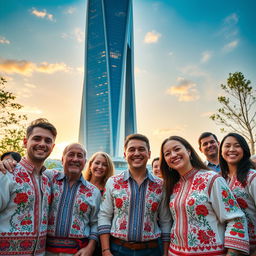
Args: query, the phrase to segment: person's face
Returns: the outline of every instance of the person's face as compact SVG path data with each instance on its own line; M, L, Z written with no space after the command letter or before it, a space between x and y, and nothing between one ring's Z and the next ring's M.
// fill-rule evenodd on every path
M55 144L54 145L55 138L51 132L49 130L38 127L35 127L32 131L31 135L27 138L24 139L24 146L27 150L27 156L29 160L33 163L39 163L44 162L45 159L49 156L53 149Z
M217 157L218 155L218 150L219 144L212 135L201 139L200 144L200 151L205 155L207 159L212 159L210 158Z
M93 175L96 178L104 179L104 178L106 175L107 170L108 166L106 158L103 155L99 154L94 158L94 159L91 164L90 170L93 178Z
M153 173L154 175L158 177L162 177L161 171L160 168L160 164L159 160L155 160L153 163L152 167Z
M224 141L222 147L222 156L229 166L230 165L237 165L239 162L243 157L243 150L236 138L232 136L228 136Z
M128 163L130 169L137 169L146 168L146 165L151 153L148 149L146 142L145 142L141 140L133 139L128 142L124 155L125 158Z
M86 162L86 156L82 147L78 144L73 144L75 145L70 145L65 153L62 158L62 163L64 168L64 172L66 176L71 177L75 177L79 178L84 167Z
M178 141L174 140L169 140L164 144L163 149L163 155L166 162L169 167L176 170L177 171L182 175L188 172L192 167L190 160L190 151L186 149L184 145Z

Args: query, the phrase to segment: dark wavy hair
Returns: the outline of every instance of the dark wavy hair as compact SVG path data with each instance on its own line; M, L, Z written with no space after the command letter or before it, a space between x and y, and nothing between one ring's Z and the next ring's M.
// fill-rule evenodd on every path
M166 139L162 142L160 156L160 167L164 181L164 187L166 191L166 203L169 204L169 200L174 188L175 184L179 181L180 177L180 176L177 170L170 168L165 160L163 150L164 145L169 141L174 140L180 142L185 148L191 152L190 156L190 160L191 164L194 168L199 169L209 170L209 169L203 162L192 146L191 146L189 142L183 138L179 136L170 136L170 137Z
M251 154L250 151L248 144L244 138L244 137L239 134L235 133L228 133L222 140L220 144L219 151L219 162L221 170L222 175L226 180L228 177L229 169L226 161L222 156L222 147L227 137L233 137L237 140L243 151L243 157L237 164L237 180L243 184L245 184L247 177L250 168L253 168L253 164L250 159Z

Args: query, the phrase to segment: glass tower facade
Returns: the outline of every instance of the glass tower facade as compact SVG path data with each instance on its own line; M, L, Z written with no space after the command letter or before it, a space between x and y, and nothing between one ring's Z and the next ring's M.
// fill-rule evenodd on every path
M133 44L133 25L132 0L123 0L119 1L113 0L87 0L87 6L86 38L85 53L85 63L84 82L80 123L79 141L86 146L89 156L98 151L103 151L108 153L113 157L122 157L124 137L136 131L135 95L134 88Z

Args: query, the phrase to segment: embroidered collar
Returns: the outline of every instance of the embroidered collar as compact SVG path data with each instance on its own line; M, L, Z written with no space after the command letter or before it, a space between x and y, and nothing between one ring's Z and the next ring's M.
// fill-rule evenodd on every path
M194 177L194 175L200 170L193 168L183 176L181 176L181 179L185 181L190 179Z
M68 177L65 175L64 171L59 171L57 177L55 178L59 181L62 180L66 178L68 181ZM87 186L87 182L83 177L83 176L82 174L77 182L81 182L84 186Z
M156 181L154 177L148 170L147 168L146 172L147 171L145 179L147 179L147 178L153 182L155 182ZM124 171L124 179L125 181L129 179L129 178L133 178L132 177L129 170L125 170L127 171Z
M21 165L30 173L32 174L35 168L35 166L24 157L23 157L19 163ZM42 167L40 171L40 173L41 173L47 169L43 166Z

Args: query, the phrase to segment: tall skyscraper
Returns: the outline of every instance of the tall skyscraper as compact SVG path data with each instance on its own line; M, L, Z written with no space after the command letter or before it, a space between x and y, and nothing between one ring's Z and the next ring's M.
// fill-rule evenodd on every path
M88 0L87 11L86 34L84 83L80 124L79 141L85 145L90 155L97 151L103 151L108 153L115 158L122 156L123 152L123 144L125 136L136 132L135 94L134 89L133 38L133 23L132 0L123 0L119 1L113 0Z

